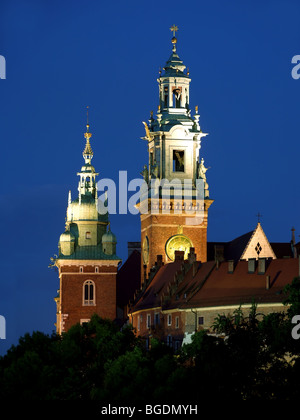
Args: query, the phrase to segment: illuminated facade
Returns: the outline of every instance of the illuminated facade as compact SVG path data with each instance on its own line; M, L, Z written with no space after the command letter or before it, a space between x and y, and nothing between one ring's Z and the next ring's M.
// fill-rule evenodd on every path
M208 210L213 201L210 198L203 157L199 155L201 140L205 135L199 125L199 116L197 106L195 115L191 117L189 88L191 79L176 51L175 32L172 40L173 51L158 79L159 87L159 102L158 111L155 120L152 113L148 124L144 123L149 154L149 161L142 172L147 185L147 196L143 194L139 205L141 224L141 286L128 306L128 319L135 329L137 334L150 344L150 339L155 337L176 349L189 340L193 333L202 329L211 329L216 316L233 314L240 306L247 317L254 298L260 315L284 310L284 287L300 274L300 243L296 244L294 234L290 243L270 243L259 222L254 230L228 242L207 242L207 224ZM189 208L194 209L200 202L203 211L190 216L185 210ZM172 187L170 197L164 194L164 184ZM149 186L157 181L161 189L154 189ZM189 188L185 188L187 180ZM200 200L198 194L200 184ZM178 29L173 25L172 30Z
M104 209L104 203L100 202L97 196L96 180L97 174L91 163L93 153L90 142L91 135L88 123L85 135L86 143L83 153L84 163L79 173L78 196L73 202L69 191L65 232L61 234L59 241L59 255L53 259L53 265L58 268L60 281L58 295L55 299L57 307L57 314L56 329L59 334L68 330L72 325L89 321L94 312L104 318L115 319L117 311L116 298L116 279L118 267L120 260L116 254L116 236L111 232L108 213L100 212L97 206L101 205Z
M213 201L209 197L208 185L206 181L204 158L199 159L199 151L201 147L201 139L207 135L200 129L198 107L195 108L195 114L191 116L190 101L190 84L191 80L185 66L177 53L176 47L177 41L175 34L177 27L173 26L174 35L172 39L172 53L158 79L159 91L159 100L158 111L155 119L152 112L148 124L144 122L146 134L145 138L148 148L148 165L144 165L143 176L148 186L147 195L142 195L139 207L141 220L142 274L142 282L145 281L156 261L157 255L161 255L165 264L174 261L176 250L184 250L186 259L190 248L194 248L195 252L201 261L206 261L207 255L207 223L208 209Z

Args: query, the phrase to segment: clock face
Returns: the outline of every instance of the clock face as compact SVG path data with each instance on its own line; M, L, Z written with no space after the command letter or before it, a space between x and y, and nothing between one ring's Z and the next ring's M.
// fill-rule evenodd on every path
M189 238L182 234L178 234L173 236L167 241L166 246L166 252L168 257L173 261L175 260L175 251L179 250L180 251L184 251L184 259L186 259L187 258L191 247L193 247L191 240Z
M149 241L147 235L144 239L143 243L142 252L143 260L144 264L148 264L149 258Z

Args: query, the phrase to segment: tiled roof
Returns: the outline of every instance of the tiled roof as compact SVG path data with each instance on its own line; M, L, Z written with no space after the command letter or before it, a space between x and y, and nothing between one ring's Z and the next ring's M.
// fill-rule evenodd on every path
M133 312L154 307L173 308L181 308L210 307L228 305L237 305L249 303L253 300L257 303L273 303L282 302L284 298L283 289L285 285L291 283L293 279L299 275L299 260L295 258L267 259L264 274L259 274L257 263L254 273L248 273L248 261L238 261L235 265L233 273L228 273L228 262L224 261L217 266L213 260L202 264L198 262L191 264L186 261L178 261L162 266L134 306ZM269 278L269 289L266 288L267 275Z
M61 253L59 255L58 259L69 260L120 260L120 258L116 255L109 255L105 254L102 250L102 245L101 244L99 245L91 246L93 245L84 246L79 246L79 245L75 247L75 251L70 255L65 255Z
M168 264L162 266L152 280L148 287L146 288L141 297L134 306L134 310L145 309L153 307L161 306L161 296L166 292L169 285L170 280L173 280L176 272L178 271L183 261L177 261L172 263Z
M224 262L212 271L209 277L199 292L186 301L185 306L192 307L207 307L225 305L235 305L251 303L254 298L256 303L265 303L280 302L284 299L283 292L284 286L292 281L299 274L299 263L298 259L273 259L266 262L266 269L264 274L258 274L258 268L256 263L256 269L254 273L248 273L248 261L239 261L236 265L233 273L228 273L228 262ZM266 288L267 275L269 277L270 285L269 289Z

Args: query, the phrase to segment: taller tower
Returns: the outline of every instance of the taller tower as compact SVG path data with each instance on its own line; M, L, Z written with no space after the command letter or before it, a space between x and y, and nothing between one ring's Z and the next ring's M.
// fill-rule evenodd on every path
M100 203L97 194L96 178L98 174L91 163L93 156L90 140L92 135L89 130L89 123L84 136L86 141L83 153L84 163L79 174L78 197L73 200L69 191L65 231L60 237L58 246L59 250L58 256L53 260L53 264L58 268L60 281L58 295L55 299L57 306L57 317L56 328L58 333L66 332L73 324L89 321L94 313L102 317L114 320L117 316L116 299L116 281L117 271L120 260L116 254L116 238L110 229L108 214L103 211L99 212L99 204L101 204L101 209L105 209L104 203Z
M141 220L142 276L146 276L157 259L157 255L162 255L164 263L173 262L176 250L183 250L187 259L190 248L194 248L198 260L207 261L207 223L208 209L213 201L209 197L208 185L206 179L206 170L203 158L199 158L201 139L208 134L202 132L199 122L198 106L195 107L195 114L191 116L190 101L190 77L189 72L177 53L177 39L175 35L178 28L173 24L172 52L158 79L159 95L158 111L155 119L152 112L148 124L144 122L149 159L148 164L144 166L143 176L148 188L141 196L139 207Z

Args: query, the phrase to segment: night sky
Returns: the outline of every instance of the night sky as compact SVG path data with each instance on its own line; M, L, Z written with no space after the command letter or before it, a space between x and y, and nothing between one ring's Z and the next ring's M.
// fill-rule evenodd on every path
M262 214L261 222L268 239L275 242L291 241L291 228L295 226L297 242L300 234L299 151L300 81L292 78L292 57L300 53L300 4L296 1L174 1L170 2L120 1L18 1L0 0L0 54L6 59L6 79L0 80L1 199L1 248L0 313L6 320L6 340L0 340L1 355L24 334L36 330L50 333L55 329L56 307L54 300L59 285L57 272L48 268L50 257L56 254L59 237L64 230L68 193L70 188L74 199L77 193L78 172L82 166L87 105L94 153L93 163L100 177L114 179L118 185L119 171L128 171L128 181L138 177L148 157L142 121L147 121L151 110L157 111L159 67L164 66L172 51L170 26L177 24L177 52L189 69L191 78L190 103L192 110L198 104L202 131L210 134L202 140L201 153L210 169L207 174L211 198L215 200L209 211L208 241L227 241L255 229L258 211ZM117 214L110 217L112 230L118 238L117 252L124 262L127 257L127 242L140 240L139 216Z

